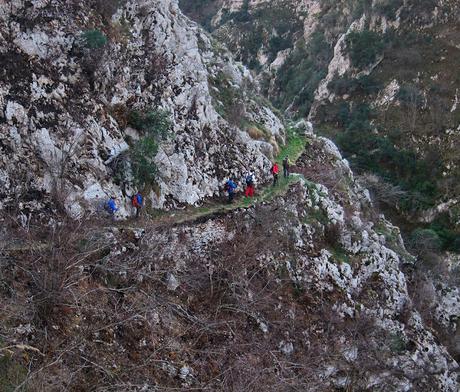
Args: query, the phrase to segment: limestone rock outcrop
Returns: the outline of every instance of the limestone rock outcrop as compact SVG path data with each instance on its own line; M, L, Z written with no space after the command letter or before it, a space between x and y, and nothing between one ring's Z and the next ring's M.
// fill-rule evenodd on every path
M88 1L79 2L14 0L0 5L0 51L1 55L0 104L0 173L2 201L0 207L20 206L23 213L33 210L53 210L58 203L75 217L91 210L110 194L118 196L121 203L121 216L129 201L125 196L134 190L130 184L117 182L111 164L130 149L129 140L137 133L125 123L130 112L161 109L169 113L172 124L170 137L161 146L156 158L158 173L154 190L149 195L155 208L197 203L204 198L217 195L225 177L242 175L249 166L263 177L268 170L275 140L284 139L284 126L270 109L258 104L250 87L250 75L223 50L217 51L213 42L200 28L181 14L176 1L126 1L118 10L92 9ZM220 87L211 86L210 79L220 74L250 105L245 115L273 136L274 140L252 140L240 124L229 123L223 110L220 115L216 110L218 103L213 97ZM97 41L82 49L82 36L89 32L106 41L99 47Z

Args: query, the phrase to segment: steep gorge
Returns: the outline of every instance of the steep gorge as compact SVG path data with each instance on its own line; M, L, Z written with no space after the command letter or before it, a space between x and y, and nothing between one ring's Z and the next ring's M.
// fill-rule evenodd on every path
M266 96L290 116L311 119L318 131L333 138L358 172L377 174L377 180L368 182L380 196L389 184L404 192L404 198L380 198L384 204L394 207L411 221L451 230L451 236L457 235L458 162L457 158L459 117L458 93L459 43L459 3L454 1L401 1L397 0L359 1L348 0L340 1L201 1L201 8L185 0L182 7L193 16L215 11L208 26L214 35L227 43L236 56L254 70ZM444 249L455 250L454 238L443 238Z

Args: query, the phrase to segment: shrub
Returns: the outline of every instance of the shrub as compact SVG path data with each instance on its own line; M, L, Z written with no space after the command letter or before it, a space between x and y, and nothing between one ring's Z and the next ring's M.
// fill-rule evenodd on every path
M392 352L400 354L407 350L407 346L405 340L402 334L398 333L394 333L389 335L389 347Z
M156 139L166 137L169 130L171 124L169 118L169 113L164 111L155 109L152 109L146 112L136 111L131 112L128 119L128 124L135 129L141 132L148 137L152 137Z
M433 231L439 236L441 243L441 249L456 252L460 252L460 234L457 230L453 229L455 223L451 221L453 220L447 212L442 214L438 215L429 228Z
M280 36L274 36L270 39L269 44L269 50L272 57L274 58L278 52L286 49L290 47L291 45L291 41L287 38Z
M158 145L154 138L147 137L138 141L131 150L130 159L132 175L136 186L141 186L154 183L157 168L153 160L158 150Z
M440 250L442 243L441 239L438 234L434 230L430 229L424 229L418 228L413 230L411 234L411 238L410 242L413 249L419 253L432 252L436 252Z
M377 174L384 180L398 187L403 191L408 192L408 197L399 201L399 206L405 210L412 211L432 207L441 193L435 180L438 176L442 169L441 161L431 162L409 150L396 147L389 138L374 133L371 121L375 115L368 105L362 104L351 109L347 104L343 103L336 115L337 121L346 129L336 137L337 143L347 157L358 171L367 171Z
M383 36L375 32L369 30L365 30L361 32L351 32L346 39L347 46L353 66L357 68L363 68L370 65L376 61L378 55L382 53L385 47Z
M379 92L382 88L382 83L373 76L371 75L364 75L356 79L356 90L365 94L375 94Z
M103 33L98 30L87 30L81 34L80 39L76 42L77 44L74 49L76 55L80 60L81 67L83 72L88 78L89 83L92 89L94 88L94 83L96 79L95 74L104 60L105 46L107 42L107 38Z
M303 41L298 45L279 70L276 79L279 98L276 103L285 108L291 105L298 111L300 115L304 115L308 113L314 98L314 93L320 82L326 75L327 65L332 57L332 49L322 33L315 33L307 46Z
M265 132L256 125L252 125L248 127L247 132L252 139L257 140L263 140L267 139L267 135L266 132Z
M332 81L328 85L328 89L336 94L340 95L349 94L355 93L368 95L377 93L382 87L382 84L374 77L370 75L364 75L358 78L352 78L347 75L340 77L337 74Z
M134 145L131 149L129 155L130 170L132 175L133 181L137 187L148 185L153 185L155 180L156 168L154 161L155 156L158 151L158 143L167 137L171 124L168 113L157 109L153 109L146 112L134 111L129 115L128 124L140 132L143 136ZM126 174L122 172L121 179L126 180ZM121 169L125 171L124 164Z
M81 36L82 39L85 46L90 49L96 49L101 48L106 45L107 41L106 37L101 31L97 30L88 30L84 32L83 32Z

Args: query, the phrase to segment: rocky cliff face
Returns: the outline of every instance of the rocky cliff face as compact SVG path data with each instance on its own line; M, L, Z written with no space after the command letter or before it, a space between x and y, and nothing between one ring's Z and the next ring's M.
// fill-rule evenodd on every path
M185 203L194 204L204 198L218 194L221 183L228 175L240 175L250 164L257 172L266 173L276 143L284 139L284 127L270 109L257 103L250 89L251 79L243 67L235 63L222 48L219 53L210 38L181 14L175 1L127 1L119 8L110 6L111 2L96 2L93 8L89 2L39 1L13 1L0 5L1 80L0 85L1 188L3 209L20 205L24 213L42 209L55 210L58 203L75 216L79 216L112 193L119 196L123 205L122 191L129 194L134 188L129 181L117 183L112 162L123 159L135 139L143 136L129 126L130 113L162 109L168 113L172 123L170 136L161 146L156 158L158 176L149 197L155 208ZM265 137L254 140L233 121L231 125L224 117L230 118L225 106L236 105L239 101L247 103L245 111L237 114L239 118L247 118L252 125L264 129ZM220 97L238 88L239 93L230 103L218 101ZM211 85L216 78L221 85Z

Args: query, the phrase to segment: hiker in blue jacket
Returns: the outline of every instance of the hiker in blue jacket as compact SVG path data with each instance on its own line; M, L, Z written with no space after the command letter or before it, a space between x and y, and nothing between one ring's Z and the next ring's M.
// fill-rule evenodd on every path
M118 210L118 208L116 204L116 198L113 196L111 196L109 200L106 203L106 210L115 220L115 214Z
M228 203L232 203L234 198L234 194L237 187L237 185L233 180L232 178L229 178L225 185L225 191L228 192Z

